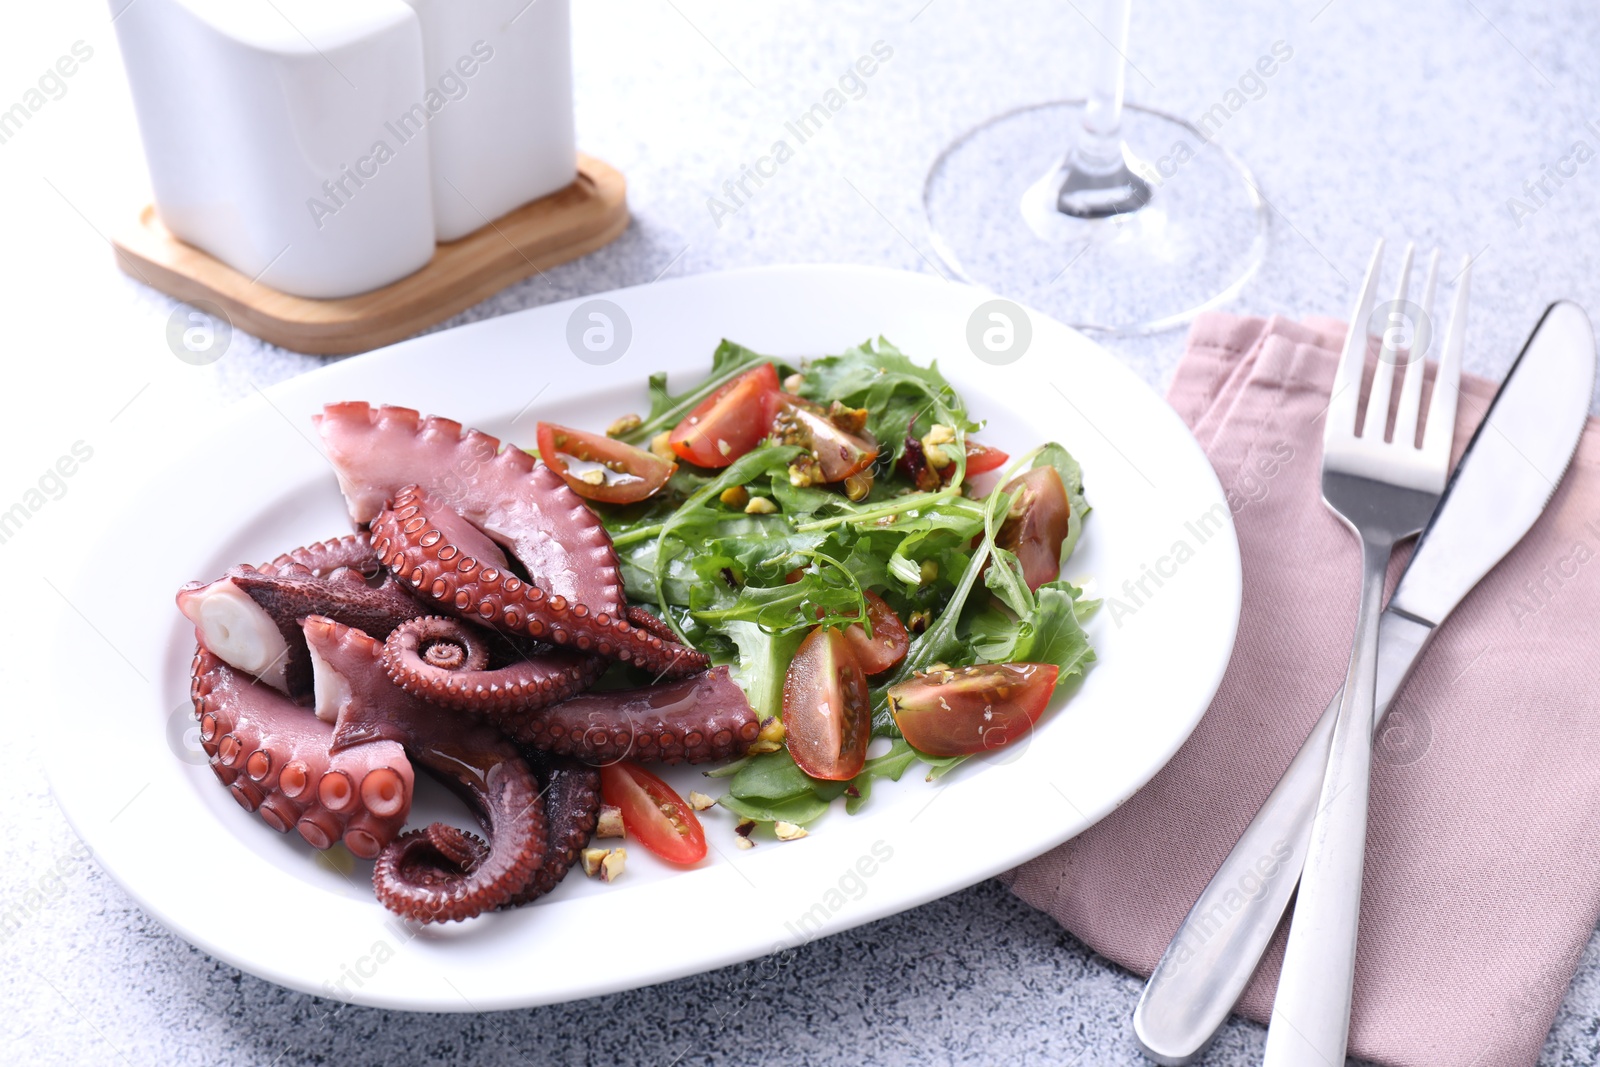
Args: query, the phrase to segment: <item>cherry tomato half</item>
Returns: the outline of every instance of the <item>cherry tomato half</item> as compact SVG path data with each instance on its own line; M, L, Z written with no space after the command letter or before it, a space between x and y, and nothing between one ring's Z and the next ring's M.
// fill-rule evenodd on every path
M859 624L849 626L844 632L863 671L870 675L878 674L896 665L904 658L909 646L909 637L905 627L892 608L877 594L867 591L865 597L867 604L867 617L872 629L872 636L868 637L865 627Z
M1009 663L920 672L910 680L891 687L887 694L889 709L907 742L920 752L937 757L978 754L1009 744L1026 735L1041 716L1055 687L1059 671L1055 664Z
M1007 483L1003 490L1014 494L1007 517L997 535L996 544L1017 554L1026 582L1031 590L1060 577L1060 550L1070 530L1071 509L1066 491L1058 472L1052 467L1035 467Z
M802 445L809 448L815 457L824 481L830 483L840 482L870 466L877 458L879 450L875 441L840 428L828 417L827 410L814 403L786 393L777 393L774 398L772 434L781 443Z
M965 444L967 464L966 471L968 476L990 472L1003 466L1010 458L1007 452L981 444L967 437Z
M604 803L620 807L625 830L656 855L669 862L685 865L696 863L707 855L707 846L703 828L690 806L664 781L638 766L628 762L617 762L600 767L601 789Z
M535 430L541 459L561 476L578 495L587 499L611 503L634 503L650 497L665 485L677 466L647 451L602 435L572 429L541 421ZM573 472L573 460L588 465L584 470Z
M700 403L669 435L670 448L681 458L702 467L724 468L753 449L765 438L772 415L773 398L779 391L779 382L774 364L765 363L728 382Z
M865 675L843 630L819 626L803 641L787 673L783 693L783 722L788 748L798 767L811 777L830 780L850 780L862 770L871 738L871 707Z

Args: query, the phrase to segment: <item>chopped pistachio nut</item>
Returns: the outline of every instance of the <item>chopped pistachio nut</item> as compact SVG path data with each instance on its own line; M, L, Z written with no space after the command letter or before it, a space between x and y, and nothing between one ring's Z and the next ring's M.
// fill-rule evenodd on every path
M725 490L719 495L719 499L723 504L736 508L743 508L750 498L748 491L744 486L732 486Z
M600 864L599 875L602 882L609 883L616 881L624 872L626 857L626 849L619 847L607 851Z
M642 418L636 414L628 414L617 419L605 430L608 437L621 437L642 426Z
M794 840L808 836L808 832L802 827L794 823L779 821L774 824L774 833L780 841L787 841Z
M588 877L597 877L605 883L613 882L624 873L626 858L626 848L619 847L610 849L600 849L592 848L583 850L581 854L582 867Z
M939 567L936 560L929 559L921 562L920 569L920 576L921 584L927 584L933 581L938 577L939 571Z
M598 817L595 836L599 838L625 838L626 835L620 807L613 805L602 805Z
M853 502L858 502L866 498L870 493L874 483L874 477L870 467L847 477L844 481L844 486L847 497Z
M576 476L579 480L587 484L597 486L605 485L606 477L604 469L596 467L579 473Z
M865 429L869 412L864 408L851 408L836 400L832 402L828 415L829 420L834 426L849 433L859 434Z
M791 485L798 488L802 488L825 484L825 479L820 466L812 455L801 455L792 462L788 468L788 474Z
M803 387L805 378L801 373L794 373L785 378L782 384L784 391L793 395L798 394Z
M676 462L677 456L670 446L670 431L665 431L654 436L651 440L649 450L653 455L670 462Z
M688 798L690 806L696 811L706 811L716 803L714 799L708 795L697 791L690 791Z
M954 443L956 437L952 427L936 423L920 441L928 465L935 470L942 470L955 461L950 449L943 447Z
M751 838L744 836L736 836L736 846L742 850L747 850L755 847L755 843Z
M747 818L741 818L734 828L737 835L744 838L748 838L757 825L755 820Z
M907 630L914 635L923 633L931 623L931 612L927 610L919 610L913 612L906 621Z
M732 447L725 439L717 439L716 444L717 449L723 456L727 456L731 455Z
M777 513L778 509L771 499L764 497L751 497L744 508L744 513L754 515L764 515Z
M747 751L752 755L775 751L784 747L786 735L782 723L775 715L763 721L761 729L756 740Z

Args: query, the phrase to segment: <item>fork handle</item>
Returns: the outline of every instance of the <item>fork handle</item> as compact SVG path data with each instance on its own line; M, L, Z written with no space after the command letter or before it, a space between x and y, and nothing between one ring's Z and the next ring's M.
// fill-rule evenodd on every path
M1167 1067L1181 1067L1197 1060L1230 1014L1259 965L1294 894L1306 856L1342 695L1337 692L1274 788L1199 897L1150 976L1134 1013L1133 1027L1145 1056ZM1379 657L1373 733L1435 633L1435 627L1389 610L1380 615Z
M1263 1067L1320 1067L1345 1063L1359 921L1372 753L1371 734L1377 680L1379 621L1385 573L1394 543L1363 538L1363 581L1354 646L1332 738L1328 762L1268 1032Z

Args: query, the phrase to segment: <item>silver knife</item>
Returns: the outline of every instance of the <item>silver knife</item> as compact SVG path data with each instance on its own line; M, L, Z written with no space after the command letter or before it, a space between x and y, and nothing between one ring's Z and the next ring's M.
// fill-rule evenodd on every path
M1374 733L1440 624L1482 578L1521 540L1543 511L1570 462L1587 419L1596 376L1595 335L1588 316L1580 306L1563 300L1546 308L1468 446L1381 619ZM1191 1064L1204 1050L1232 1010L1257 967L1293 895L1305 859L1340 699L1337 693L1293 761L1190 912L1152 974L1133 1015L1134 1031L1146 1056L1163 1066Z

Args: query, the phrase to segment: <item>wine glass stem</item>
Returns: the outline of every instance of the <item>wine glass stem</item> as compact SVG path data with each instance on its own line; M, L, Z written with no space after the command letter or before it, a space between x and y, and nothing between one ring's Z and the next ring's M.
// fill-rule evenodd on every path
M1131 0L1102 0L1098 5L1086 5L1092 13L1097 6L1107 46L1100 49L1083 114L1082 131L1073 149L1073 164L1084 173L1108 174L1121 168L1123 160L1122 150L1121 121L1126 78L1126 53L1131 13Z

